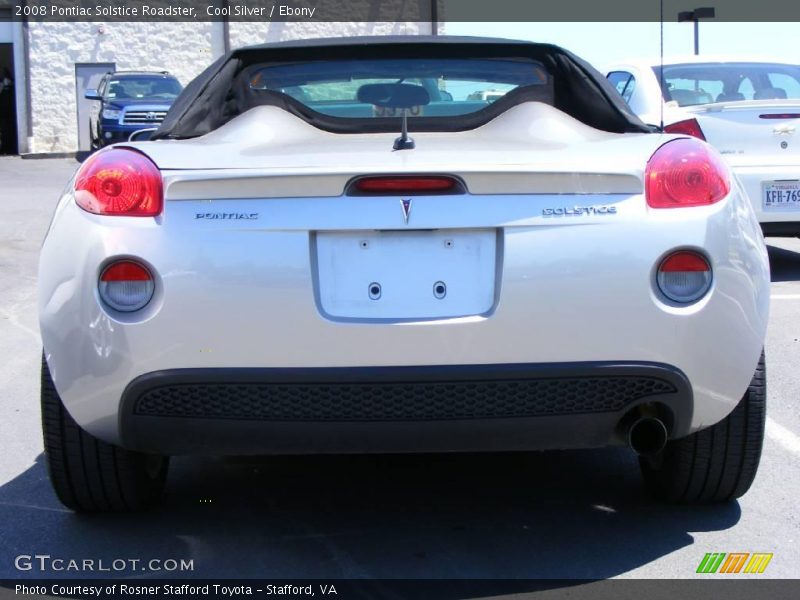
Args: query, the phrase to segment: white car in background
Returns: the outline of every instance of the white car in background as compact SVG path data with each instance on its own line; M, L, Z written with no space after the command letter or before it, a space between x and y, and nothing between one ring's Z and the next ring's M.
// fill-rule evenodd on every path
M662 117L667 132L687 134L706 140L717 148L733 168L747 191L765 235L784 236L800 236L800 102L800 65L773 59L742 60L739 56L710 56L668 57L663 64L663 87L659 59L624 61L609 68L607 76L634 112L647 124L660 125Z
M746 197L714 147L686 135L654 132L631 113L602 74L575 56L553 45L488 39L411 36L298 41L233 50L186 87L151 141L121 143L95 153L83 163L59 201L39 258L39 314L44 350L41 397L47 462L53 487L64 504L79 511L134 511L154 504L163 488L170 455L210 455L534 450L628 445L640 455L643 476L655 498L690 503L729 501L748 491L759 463L765 420L764 340L769 304L768 259L761 232ZM509 89L501 98L469 100L447 89Z

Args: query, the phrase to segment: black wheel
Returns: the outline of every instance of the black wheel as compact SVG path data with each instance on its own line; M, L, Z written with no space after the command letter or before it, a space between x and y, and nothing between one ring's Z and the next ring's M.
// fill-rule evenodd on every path
M42 419L45 453L50 479L58 498L66 507L79 512L131 512L143 510L156 504L163 492L168 466L168 457L150 455L129 451L99 440L79 427L66 410L53 384L47 363L43 357L41 373L41 393Z
M669 441L664 450L654 457L641 457L640 463L646 486L652 495L661 500L679 503L714 503L730 501L745 494L753 482L759 465L764 435L766 412L766 374L765 359L763 351L749 388L733 412L716 425L683 438Z

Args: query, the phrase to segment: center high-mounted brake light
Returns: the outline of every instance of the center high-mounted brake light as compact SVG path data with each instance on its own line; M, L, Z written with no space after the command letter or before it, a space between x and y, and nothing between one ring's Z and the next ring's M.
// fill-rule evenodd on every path
M111 148L89 157L82 165L76 177L75 186L75 196L77 204L88 212L102 215L148 217L160 215L163 205L163 190L161 173L153 162L140 152L123 148Z
M668 142L658 148L648 162L645 172L645 194L648 206L655 208L678 208L707 205L718 202L728 195L731 186L729 170L720 155L710 145L695 139L682 138Z
M355 191L365 194L415 194L456 192L461 186L455 178L447 176L371 176L361 178L355 181L353 185Z
M772 119L776 120L791 119L796 119L800 118L800 113L769 113L765 114L760 114L759 117L761 119Z

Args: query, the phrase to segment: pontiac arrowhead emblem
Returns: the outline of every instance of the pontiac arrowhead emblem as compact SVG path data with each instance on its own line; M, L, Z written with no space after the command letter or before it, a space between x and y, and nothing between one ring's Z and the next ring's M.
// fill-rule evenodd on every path
M407 225L408 224L411 211L412 207L412 199L402 199L400 200L403 212L404 219L404 223Z

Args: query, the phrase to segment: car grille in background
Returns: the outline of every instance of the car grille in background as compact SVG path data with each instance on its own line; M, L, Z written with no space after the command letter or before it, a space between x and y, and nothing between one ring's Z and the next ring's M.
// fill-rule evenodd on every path
M123 124L157 125L161 123L167 114L167 111L125 111L123 118Z
M570 377L471 381L397 382L340 382L323 384L301 383L232 383L174 384L151 388L143 392L135 402L133 413L143 416L281 421L401 421L510 418L616 411L644 397L678 391L673 384L660 378L647 376L605 376L601 377Z

